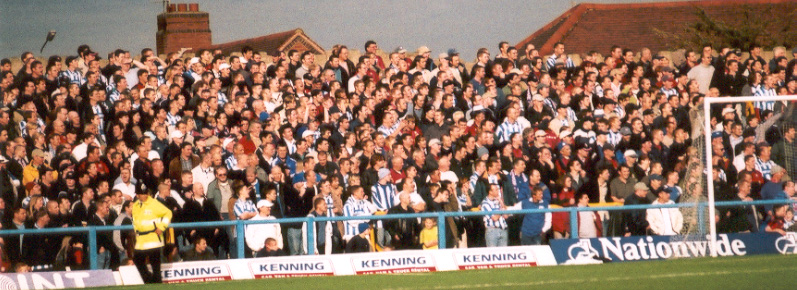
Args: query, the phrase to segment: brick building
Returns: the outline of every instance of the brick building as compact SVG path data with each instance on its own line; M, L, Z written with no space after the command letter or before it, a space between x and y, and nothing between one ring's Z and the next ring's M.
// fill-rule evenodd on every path
M636 51L646 47L654 51L669 50L668 45L656 36L654 28L669 32L675 32L683 29L684 24L697 21L696 9L703 9L707 15L731 25L744 19L742 13L750 13L757 16L766 17L765 13L793 13L796 1L792 0L711 0L705 1L656 2L650 3L606 4L583 3L573 7L517 44L517 49L524 49L527 43L533 43L542 56L553 53L553 45L558 42L564 42L568 54L582 54L593 50L606 55L613 44ZM792 18L792 23L783 25L793 27L797 26L797 18Z
M213 45L210 24L209 13L200 11L197 3L168 4L165 11L157 16L158 28L156 35L156 46L158 54L164 54L178 51L182 48L190 48L195 52L201 49L221 49L226 55L235 52L239 52L242 47L249 46L258 51L272 55L278 51L287 51L293 49L300 51L308 50L316 54L325 54L324 49L304 33L300 28L258 37L218 44Z

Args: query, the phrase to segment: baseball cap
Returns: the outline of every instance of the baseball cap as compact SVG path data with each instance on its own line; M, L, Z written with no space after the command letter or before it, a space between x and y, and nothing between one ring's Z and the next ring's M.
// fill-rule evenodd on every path
M440 53L438 56L439 60L440 59L448 58L449 55L447 53L443 52L444 53Z
M777 174L785 171L784 168L776 164L772 166L771 170L771 174Z
M435 144L440 145L441 143L441 141L439 139L435 138L433 139L431 139L428 143L429 146L431 146Z
M389 176L390 174L389 170L385 168L380 168L378 172L378 176L379 180L380 180Z
M649 179L652 180L657 180L662 181L663 179L663 177L661 175L657 174L654 174L650 175Z
M728 114L729 113L733 113L735 112L733 108L724 108L722 111L722 115Z
M479 147L477 150L477 156L482 157L480 156L486 155L490 154L489 153L488 149L485 147Z
M442 84L443 86L443 87L451 85L455 85L454 84L451 80L445 80L445 82L444 80Z
M715 138L721 138L722 136L722 132L718 131L715 131L711 133L711 137L712 139Z
M564 139L566 137L571 135L571 132L569 130L565 130L559 133L559 137L560 139Z
M539 94L535 94L532 99L534 101L544 101L544 98Z
M624 136L627 136L632 134L631 129L628 127L622 127L620 130L620 134Z
M368 223L362 223L358 225L358 233L362 233L366 231L369 227Z
M257 208L265 207L269 207L269 208L273 206L273 203L270 201L264 199L257 202Z
M170 134L170 138L181 138L183 137L183 133L181 131L177 130L173 130Z
M631 157L636 158L638 157L637 153L633 150L627 150L624 152L624 156L627 157Z
M431 52L431 50L426 46L422 46L418 48L417 51L418 54L423 54L427 52Z
M648 186L641 182L639 182L634 185L634 190L640 190L649 191L649 190Z
M230 69L231 67L228 63L224 63L220 65L219 66L220 71L222 69Z
M545 137L547 135L545 131L541 130L537 130L536 132L535 130L535 137Z
M408 51L402 46L398 46L394 51L398 53L405 53Z
M4 156L0 155L0 163L7 163L8 161Z

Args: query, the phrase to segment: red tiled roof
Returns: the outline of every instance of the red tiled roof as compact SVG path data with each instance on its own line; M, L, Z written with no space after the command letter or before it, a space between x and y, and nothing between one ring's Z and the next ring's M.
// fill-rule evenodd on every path
M704 10L709 17L731 24L742 19L739 7L746 5L751 13L764 13L771 6L773 13L794 13L796 0L712 0L708 1L695 1L619 4L600 4L584 3L573 7L517 44L518 49L524 48L527 43L533 43L542 56L553 52L553 45L560 41L564 43L567 53L585 53L592 50L607 54L613 44L636 51L646 47L655 52L671 49L656 36L653 27L671 33L684 29L682 24L697 21L698 17L695 12L699 8ZM797 19L792 18L791 27L797 27Z
M228 54L232 52L240 52L243 47L248 45L257 51L268 53L269 55L273 55L278 51L282 50L285 45L293 41L295 37L302 38L308 48L312 50L316 53L324 53L324 50L314 41L304 34L303 30L299 28L296 29L258 37L246 39L225 43L212 45L209 49L221 49L223 53Z

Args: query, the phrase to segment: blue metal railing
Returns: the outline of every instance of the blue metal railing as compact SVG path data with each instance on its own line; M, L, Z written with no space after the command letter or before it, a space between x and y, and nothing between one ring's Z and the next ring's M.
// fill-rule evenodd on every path
M599 207L576 207L537 209L507 210L495 211L434 212L410 214L399 214L364 216L348 217L343 216L329 217L315 217L287 218L255 221L245 220L205 222L174 223L169 226L175 229L221 227L236 226L236 232L237 258L245 258L245 243L244 234L245 226L252 224L293 223L307 223L306 239L308 255L312 255L315 251L315 222L324 221L369 220L381 220L419 218L437 218L438 223L438 245L446 245L446 227L445 218L450 217L464 217L503 214L524 214L568 212L570 220L570 237L578 237L578 213L584 211L617 211L640 210L660 208L672 208L697 207L697 223L700 227L699 232L704 233L705 218L704 213L708 205L705 201L700 203L684 203L657 205L634 205ZM118 230L133 230L132 225L118 226L74 227L60 228L31 229L13 230L0 230L0 236L38 234L88 234L89 264L91 269L98 269L97 238L97 233ZM765 200L748 202L738 201L730 201L716 202L715 207L752 206L796 203L794 200Z

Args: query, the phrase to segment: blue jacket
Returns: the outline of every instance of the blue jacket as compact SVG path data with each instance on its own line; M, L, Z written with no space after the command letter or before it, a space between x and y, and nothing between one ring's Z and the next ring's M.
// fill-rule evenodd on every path
M521 233L525 236L538 236L545 230L550 227L551 213L532 213L524 216L521 228ZM523 209L545 209L549 208L549 203L543 199L539 202L533 202L531 198L525 198L520 200Z

